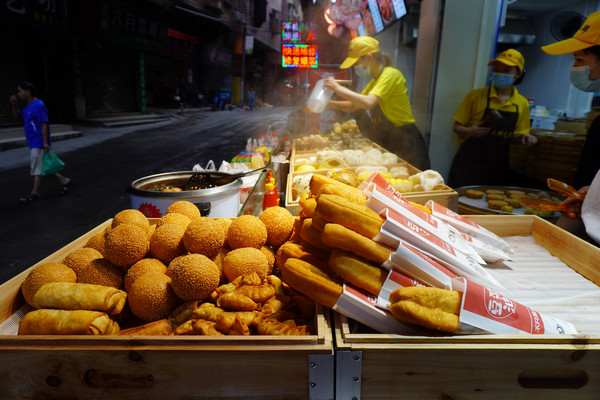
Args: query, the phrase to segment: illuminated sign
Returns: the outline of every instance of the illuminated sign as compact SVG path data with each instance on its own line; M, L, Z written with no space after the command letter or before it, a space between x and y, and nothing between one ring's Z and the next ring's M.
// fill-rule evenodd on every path
M318 45L292 44L282 44L282 68L318 68Z
M301 41L302 37L301 32L301 26L299 22L282 22L282 41L287 42L294 42Z

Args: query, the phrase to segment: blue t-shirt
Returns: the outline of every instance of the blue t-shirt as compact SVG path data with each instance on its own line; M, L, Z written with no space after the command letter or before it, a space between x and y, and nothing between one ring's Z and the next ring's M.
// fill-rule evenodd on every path
M25 106L21 112L21 115L24 120L24 126L25 134L29 149L30 148L43 148L44 146L42 127L42 123L49 123L48 116L48 111L44 103L37 98ZM48 130L48 144L50 144L50 133Z

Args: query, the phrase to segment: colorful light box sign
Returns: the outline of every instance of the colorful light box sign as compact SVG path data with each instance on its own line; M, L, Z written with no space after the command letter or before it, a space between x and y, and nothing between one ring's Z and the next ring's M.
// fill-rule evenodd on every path
M294 44L282 44L282 68L318 68L318 45Z
M301 27L300 22L282 22L282 41L287 42L297 42L302 40Z

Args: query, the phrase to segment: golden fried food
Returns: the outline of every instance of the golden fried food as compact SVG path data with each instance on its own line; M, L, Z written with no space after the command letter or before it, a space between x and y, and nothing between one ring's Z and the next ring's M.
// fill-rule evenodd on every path
M321 238L324 244L333 248L341 249L352 253L366 260L381 264L387 261L393 250L390 248L365 237L339 224L329 223L325 225Z
M459 326L459 317L453 314L441 311L440 309L431 309L410 301L400 301L391 305L389 309L393 316L403 322L441 331L451 333L455 332Z
M318 194L322 186L326 184L340 185L344 185L348 186L346 184L332 178L328 177L325 175L317 174L313 174L309 183L310 191L314 197Z
M294 217L285 207L269 207L260 214L259 218L265 225L267 232L267 239L266 243L271 246L277 247L287 241L291 235L294 223Z
M183 257L180 257L173 267L171 274L171 286L178 297L186 301L195 300L203 300L209 296L218 286L220 278L220 270L212 260L205 256L200 254L190 254Z
M401 321L422 326L429 328L451 333L456 331L459 326L459 316L461 304L461 297L460 292L443 289L427 287L405 287L396 290L390 293L389 300L391 304L389 308L392 314Z
M150 322L143 325L138 326L122 330L117 334L127 336L156 335L170 335L173 331L172 327L167 319L161 319L156 321Z
M86 265L93 259L103 258L103 256L100 252L93 248L89 247L82 247L84 248L77 249L71 252L63 259L62 263L74 270L76 274Z
M257 325L257 330L260 335L307 335L306 325L299 326L289 323L281 322L271 319L264 319Z
M312 226L319 231L323 231L325 226L328 222L328 221L324 219L320 213L316 210L315 211L311 219L312 221Z
M27 313L19 323L18 335L110 335L117 334L120 329L118 323L112 320L106 313L97 311L85 310L69 310L39 309Z
M259 310L259 305L247 296L243 294L236 291L232 291L223 294L218 297L216 305L226 310L245 311Z
M487 206L491 209L501 210L502 208L503 207L508 205L508 203L506 201L502 200L490 200L487 202Z
M504 194L505 194L503 190L493 189L488 189L484 192L488 195L500 195L504 196Z
M144 258L131 266L126 273L124 279L124 286L126 291L129 291L135 280L149 272L157 272L162 274L166 273L167 268L164 263L157 259L151 258Z
M517 199L522 196L524 196L527 194L523 191L519 190L507 190L506 192L506 196L510 198L515 198Z
M119 225L111 230L106 236L104 256L107 259L114 264L126 269L143 258L148 253L149 243L148 230L145 230L136 225L126 223Z
M215 328L215 324L214 322L202 320L195 320L192 325L193 333L198 335L209 336L219 336L224 335Z
M269 268L269 263L266 256L259 249L252 247L244 247L229 251L223 261L223 270L229 281L233 281L237 277L251 272L255 272L259 275L261 280L265 278L268 274Z
M327 273L319 269L318 267L300 259L288 258L281 270L282 280L299 292L312 299L316 302L332 309L343 292L342 286L330 278Z
M101 259L95 259L91 261L84 267L80 271L77 277L77 282L84 283L108 286L119 289L123 287L125 273L122 268L110 262L109 260L103 258Z
M215 219L206 217L200 217L193 220L188 226L183 237L183 241L186 249L190 252L194 253L198 253L210 258L215 256L223 246L226 238L226 234L221 224L215 221Z
M312 219L308 218L304 220L302 228L300 232L300 236L302 240L307 242L316 247L327 252L331 251L331 247L325 244L322 239L322 232L316 229L313 225Z
M21 290L25 299L28 304L33 306L32 303L33 297L42 285L49 282L71 282L73 283L77 281L77 276L75 272L66 265L59 263L45 263L32 268L23 282Z
M233 249L245 247L252 247L259 249L266 244L268 235L267 228L261 219L252 215L242 215L242 216L235 218L231 224L227 233L227 244Z
M483 191L470 189L465 192L466 197L474 199L482 199L485 193Z
M184 244L183 238L187 228L175 224L169 223L158 226L150 239L150 243L149 247L151 255L156 258L167 264L175 258L186 254L187 250Z
M500 194L486 194L486 201L497 200L504 200L505 196Z
M514 209L515 208L520 208L522 207L519 197L508 197L504 199L508 204L510 206Z
M192 220L186 215L176 212L166 214L157 221L156 226L157 228L165 224L175 224L180 226L185 229Z
M177 305L178 298L171 286L171 280L167 275L156 273L147 273L136 280L133 284L128 294L128 303L133 314L137 317L148 322L166 318Z
M317 204L316 199L316 197L308 197L303 200L299 202L299 204L302 209L300 214L304 217L308 218L312 217Z
M215 256L211 258L214 263L216 264L219 269L220 273L220 279L219 284L223 284L227 282L228 281L226 276L223 270L223 262L225 257L230 250L226 247L222 247L219 251Z
M263 246L260 250L266 256L268 263L268 268L267 275L270 275L273 271L273 270L275 263L275 255L271 249L271 248L267 246Z
M237 288L235 291L244 295L248 297L257 303L263 303L275 295L275 289L272 285L266 284L256 286L248 285L243 285Z
M218 307L211 303L201 303L192 313L192 319L202 319L210 321L216 322L220 314L225 312L225 310L219 307Z
M360 204L366 204L367 197L362 190L356 188L348 185L344 185L327 183L322 185L319 190L317 196L321 194L328 194L337 195L345 198L350 201Z
M187 201L181 200L183 201L177 201L171 204L166 210L166 214L171 213L180 213L185 215L192 220L201 217L200 211L194 203Z
M404 300L409 300L426 307L431 308L438 308L445 312L446 312L458 315L460 313L461 301L461 296L460 292L437 288L414 286L407 287L401 288L390 293L389 298L390 303L395 303Z
M86 310L101 311L111 315L118 314L122 311L126 303L127 293L121 290L111 287L83 283L63 282L49 282L41 286L32 299L34 306L39 309L46 308L72 310Z
M334 274L328 266L329 253L313 251L311 249L307 249L305 245L297 244L289 241L280 246L276 255L276 261L277 267L281 270L285 261L289 258L296 258L301 259L311 264L316 265L320 270L327 271L328 275L333 276Z
M291 236L289 240L295 243L299 243L301 241L300 234L301 229L303 224L303 221L307 218L300 216L296 216L294 220L294 224L293 229Z
M100 253L104 256L104 252L105 240L107 233L108 232L102 232L96 234L89 238L85 245L84 244L84 248L91 248L98 251Z
M372 239L378 234L383 223L383 218L377 213L366 206L366 205L354 203L340 196L324 194L317 197L317 206L316 211L326 220L330 222L337 223L365 236Z
M111 224L111 228L113 229L120 225L125 224L132 224L138 226L146 232L147 232L150 226L149 222L147 218L143 213L138 210L134 209L126 209L119 212L114 216Z
M336 272L341 278L357 287L364 289L375 296L379 295L384 282L387 278L388 272L348 252L338 249L334 249L331 254L329 264L332 270Z

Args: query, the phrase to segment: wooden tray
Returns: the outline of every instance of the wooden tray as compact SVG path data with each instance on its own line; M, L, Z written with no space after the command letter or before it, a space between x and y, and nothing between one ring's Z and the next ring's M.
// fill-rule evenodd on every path
M409 192L401 194L408 200L423 205L429 200L433 200L442 205L456 212L459 210L458 193L453 189L448 186L441 190L417 192ZM299 203L293 197L293 179L298 176L308 174L319 174L323 175L327 174L327 170L318 170L307 172L296 172L290 173L287 180L285 200L285 207L296 216L301 210ZM406 162L402 164L396 164L387 167L391 167L399 165L406 165L411 175L421 171ZM357 168L346 168L348 170L353 171Z
M329 311L317 306L314 335L290 337L270 336L206 337L198 336L141 336L137 337L109 336L0 336L0 391L2 399L45 398L50 399L122 399L229 398L233 399L264 398L300 399L330 397L327 392L333 393L333 346ZM5 321L25 303L19 288L33 266L0 286L0 322ZM83 246L91 236L102 231L111 223L110 219L36 264L61 261L70 252Z
M334 312L334 333L336 341L336 394L338 398L395 399L457 399L466 400L497 399L588 399L596 397L600 389L600 335L478 335L435 337L413 337L381 334L364 329L355 322ZM600 249L570 234L547 221L535 216L472 216L472 220L502 236L530 236L551 254L596 285L600 285Z

